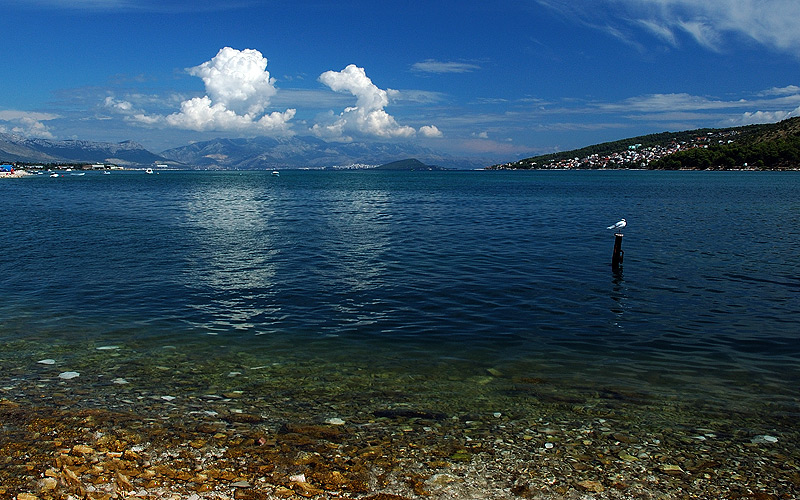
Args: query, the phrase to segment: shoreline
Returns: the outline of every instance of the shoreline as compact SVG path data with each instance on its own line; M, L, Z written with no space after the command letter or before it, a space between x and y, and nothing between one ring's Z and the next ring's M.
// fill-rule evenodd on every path
M15 170L14 173L5 173L5 172L0 174L0 178L21 178L35 175L31 173L24 170Z

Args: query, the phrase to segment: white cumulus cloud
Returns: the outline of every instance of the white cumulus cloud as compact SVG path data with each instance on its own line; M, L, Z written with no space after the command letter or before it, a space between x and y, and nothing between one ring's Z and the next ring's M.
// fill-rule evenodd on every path
M6 124L0 124L0 132L17 134L22 136L29 137L50 139L55 138L47 125L43 122L59 118L61 116L51 113L31 112L15 110L0 110L0 122L6 122Z
M277 111L258 117L248 113L241 115L228 108L222 103L214 103L210 97L206 96L181 102L181 111L166 117L166 123L171 126L198 131L207 131L211 130L277 132L288 130L288 123L295 115L295 109L289 109L282 113ZM136 119L143 122L153 118L141 116Z
M389 103L389 98L398 94L395 90L389 89L385 90L376 86L366 74L364 69L352 64L340 71L328 71L320 75L318 80L336 92L347 92L356 97L356 105L345 108L343 112L337 116L330 116L326 123L316 123L311 130L318 136L335 140L352 140L351 134L369 135L385 138L399 138L415 136L416 130L412 127L398 124L394 117L387 113L384 109ZM420 132L427 137L434 137L442 134L435 126L427 126Z
M277 90L274 85L274 81L266 69L268 61L259 51L253 49L237 50L230 47L224 47L209 61L188 70L191 75L200 77L204 82L207 95L182 102L180 111L166 117L166 123L172 126L200 131L214 130L237 131L249 131L267 133L288 133L288 123L296 113L296 109L288 109L284 112L264 113Z
M274 80L266 69L268 61L259 51L252 49L246 49L241 51L228 47L223 47L213 59L188 70L191 75L199 77L203 80L207 93L214 105L221 105L227 110L232 111L240 115L255 115L261 113L268 105L270 99L277 91L274 85Z
M109 109L117 112L125 114L131 112L133 109L133 104L130 102L125 100L117 99L111 96L107 96L104 101L104 106Z
M429 126L423 126L419 128L419 133L425 137L436 138L443 137L443 133L435 126L431 125Z
M268 61L258 50L250 49L240 50L224 47L210 60L187 70L190 75L200 77L204 83L206 95L181 101L179 111L168 115L149 114L133 105L129 101L106 97L104 104L107 109L126 115L126 119L145 125L162 125L198 131L233 131L249 133L290 134L289 122L295 115L296 109L288 109L283 112L267 112L271 99L277 92L274 80L266 69Z

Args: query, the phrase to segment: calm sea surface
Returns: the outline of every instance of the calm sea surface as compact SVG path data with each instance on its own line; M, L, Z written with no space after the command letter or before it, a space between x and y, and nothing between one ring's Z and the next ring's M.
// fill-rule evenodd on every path
M116 394L181 394L233 390L255 397L259 383L309 386L319 400L357 398L363 387L381 379L402 380L408 393L435 399L480 388L483 404L494 381L543 381L560 392L610 390L732 407L764 405L772 412L797 415L800 403L800 174L740 172L445 172L283 171L278 178L263 172L128 172L52 178L45 176L1 182L3 259L0 263L0 385L7 396L22 397L48 383L73 384L102 400ZM605 227L625 217L624 270L614 273L610 266L614 235ZM81 375L65 383L57 374L72 370Z

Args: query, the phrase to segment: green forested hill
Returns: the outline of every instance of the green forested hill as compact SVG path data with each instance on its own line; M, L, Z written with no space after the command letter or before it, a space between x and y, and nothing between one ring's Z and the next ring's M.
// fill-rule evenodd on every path
M800 168L800 116L777 123L718 129L701 129L679 132L664 132L593 145L580 149L538 156L490 168L528 169L533 168L637 168L660 169L711 169L744 168L779 169Z
M746 135L730 143L713 144L705 148L696 148L678 152L664 157L652 163L648 168L661 169L716 169L749 168L776 170L800 168L800 116L774 124L761 126L758 130Z

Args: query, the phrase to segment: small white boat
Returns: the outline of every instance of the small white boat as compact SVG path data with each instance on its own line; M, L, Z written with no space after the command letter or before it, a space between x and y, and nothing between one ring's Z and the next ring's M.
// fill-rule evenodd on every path
M103 174L106 175L110 175L110 172L108 171L104 171Z
M51 179L52 178L57 177L59 177L59 174L57 173L54 173L50 174Z
M154 172L152 168L147 168L145 172L147 174L153 174Z
M276 177L280 175L279 171L275 170L271 172L272 176L276 176Z
M85 172L81 173L73 173L70 175L77 176L84 176L85 174Z

